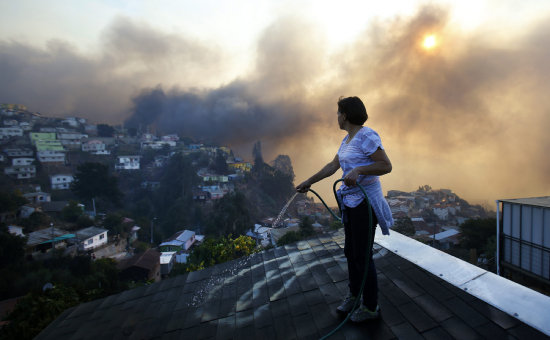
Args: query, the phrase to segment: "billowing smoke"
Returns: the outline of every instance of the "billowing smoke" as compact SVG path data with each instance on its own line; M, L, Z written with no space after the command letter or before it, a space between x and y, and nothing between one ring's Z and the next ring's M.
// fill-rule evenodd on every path
M550 20L535 23L520 32L510 32L506 38L480 28L474 32L464 33L453 26L448 11L427 5L415 15L370 23L356 41L332 55L324 48L325 44L315 27L296 18L282 18L272 23L258 40L255 63L249 72L231 81L213 82L224 74L223 52L179 35L162 33L144 25L119 18L104 34L104 50L97 56L83 56L66 44L54 43L44 50L10 42L0 43L0 101L22 103L35 110L81 115L98 120L106 119L137 127L154 126L158 131L178 133L227 145L249 155L255 141L261 140L265 159L270 161L278 154L289 154L298 180L304 179L332 159L344 134L336 125L336 102L339 96L357 95L365 101L370 116L367 124L379 132L395 170L383 179L385 189L412 190L423 184L452 189L466 199L490 199L550 194L550 133L550 69ZM432 51L421 48L422 36L435 33L439 43Z

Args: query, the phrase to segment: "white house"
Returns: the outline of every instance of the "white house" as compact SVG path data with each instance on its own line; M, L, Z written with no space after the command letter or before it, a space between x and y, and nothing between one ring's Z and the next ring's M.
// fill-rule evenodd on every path
M108 240L107 236L108 230L92 226L84 229L82 229L76 232L76 237L79 242L79 249L84 251L91 250L100 246L107 244Z
M44 150L42 151L38 151L37 153L37 157L39 161L43 163L47 162L52 163L64 163L65 161L65 153L60 151Z
M140 160L141 156L117 156L117 161L115 165L115 169L118 170L139 170L140 168Z
M142 142L141 143L141 149L143 150L148 149L159 150L163 148L166 145L170 147L175 147L177 142L173 141L144 141Z
M93 152L104 151L106 147L106 144L102 141L95 139L94 139L82 143L82 151L87 152Z
M23 194L23 197L27 199L29 202L33 203L37 203L50 202L51 200L51 194L49 193L43 192L37 191L39 192L34 192Z
M27 166L17 166L7 167L3 170L5 174L18 179L25 179L34 178L36 175L36 167L33 165L29 165Z
M0 130L0 139L19 136L19 137L23 136L23 129L19 127L1 127Z
M30 165L36 160L33 158L25 157L23 158L13 158L12 161L12 165L15 166L23 166Z
M51 188L55 190L59 190L68 189L70 188L70 183L74 182L74 178L72 175L68 174L58 174L50 176L51 182Z
M27 157L31 156L32 157L34 153L32 149L24 148L7 148L3 150L7 155L9 157Z
M26 237L25 236L23 232L23 227L13 225L9 225L8 228L9 233L22 237Z
M24 131L30 131L32 128L31 124L28 122L22 121L24 122L19 123L20 128Z
M160 260L161 271L161 275L168 275L171 271L174 264L176 260L176 253L177 252L174 251L170 252L165 252L161 253Z
M186 230L177 232L170 240L164 242L159 245L160 250L166 252L173 251L177 251L181 250L186 251L192 246L195 241L195 237L196 233L192 231Z
M449 209L446 207L441 208L435 207L432 209L435 215L436 214L440 220L445 220L448 218L449 214Z

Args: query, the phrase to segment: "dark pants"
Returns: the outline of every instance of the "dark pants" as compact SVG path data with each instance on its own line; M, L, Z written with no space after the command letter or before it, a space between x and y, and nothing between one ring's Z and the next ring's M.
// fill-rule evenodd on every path
M374 211L372 211L373 225L371 234L369 236L369 215L367 202L364 201L354 208L345 207L344 211L345 247L344 249L347 260L349 276L349 285L350 291L353 296L358 296L363 278L367 253L367 247L369 239L373 242L375 228L378 222ZM377 305L377 299L378 291L376 270L371 252L369 260L368 273L363 292L363 302L369 310L374 310Z

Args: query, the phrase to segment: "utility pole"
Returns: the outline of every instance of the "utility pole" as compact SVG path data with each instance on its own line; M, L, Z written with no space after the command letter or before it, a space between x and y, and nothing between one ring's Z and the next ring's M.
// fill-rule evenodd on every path
M151 222L151 231L150 233L151 239L150 243L153 244L153 231L154 221L158 218L154 217Z

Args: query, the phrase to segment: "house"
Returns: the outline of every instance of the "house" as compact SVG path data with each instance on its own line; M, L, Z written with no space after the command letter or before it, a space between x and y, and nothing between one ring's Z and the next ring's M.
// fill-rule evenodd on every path
M21 158L13 158L12 161L12 165L15 166L25 166L30 165L36 160L33 158L28 157L25 157Z
M194 189L193 192L193 200L201 202L204 202L211 199L210 193L207 191L202 190L198 189Z
M74 177L70 174L56 174L58 175L54 175L50 176L51 182L51 188L54 190L60 190L69 189L70 187L70 183L74 182Z
M102 141L96 139L92 139L82 143L81 147L83 152L94 152L105 151L106 149L106 144Z
M146 149L161 150L164 146L173 147L177 146L175 141L171 141L167 140L169 141L145 141L141 142L141 149L144 150Z
M497 271L498 275L517 277L544 286L548 290L550 286L550 196L539 197L497 200L497 262Z
M167 276L171 271L176 260L176 253L178 252L173 251L171 252L162 252L160 256L160 265L161 275L163 276Z
M24 197L31 203L37 203L50 202L51 200L51 194L49 193L43 192L37 191L39 192L34 192L23 194L23 198Z
M22 137L23 135L23 129L19 127L0 127L0 139L6 139L12 137Z
M34 151L32 149L26 148L7 148L3 150L5 154L9 157L31 157L34 155Z
M9 225L8 227L8 231L10 234L22 237L26 237L25 236L23 232L23 227L18 226L14 225Z
M67 240L73 239L75 235L63 230L52 226L47 228L32 232L28 234L27 244L26 247L28 252L36 252L38 251L45 252L55 247L56 249L63 248L67 246Z
M161 280L160 269L160 253L154 249L148 249L147 251L135 255L131 258L118 263L117 267L120 271L119 275L121 279L125 280L142 281L153 281L157 282Z
M449 249L453 246L459 243L459 237L460 233L458 230L454 229L450 229L445 231L437 233L433 237L434 240L439 242L440 247L438 248L443 249Z
M46 202L42 203L42 208L43 212L47 213L60 214L63 209L68 205L68 201L49 201L51 202Z
M140 168L140 162L141 156L117 156L117 161L115 165L115 169L118 170L139 170Z
M29 137L30 139L32 144L36 146L37 142L44 141L56 141L56 133L54 132L31 132L29 133Z
M42 163L64 163L65 161L65 153L60 151L46 150L42 150L37 152L37 159Z
M76 237L79 243L79 250L86 251L94 249L99 247L105 244L107 244L108 240L107 234L108 230L101 228L92 226L87 228L82 229L76 232Z
M81 146L81 140L84 138L88 138L87 134L78 133L74 132L66 132L64 133L58 133L57 136L58 140L60 140L61 144L66 147L75 149L76 148L80 148Z
M4 168L4 173L9 176L18 179L27 179L36 177L36 166L32 165L28 165L26 166L16 166L8 167Z
M252 164L248 162L237 162L229 164L228 163L228 167L235 170L239 170L243 172L250 172L252 169Z
M195 241L195 237L196 233L192 231L186 230L182 230L173 235L170 239L164 242L159 245L159 249L163 252L178 251L182 250L184 251L188 251Z

